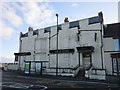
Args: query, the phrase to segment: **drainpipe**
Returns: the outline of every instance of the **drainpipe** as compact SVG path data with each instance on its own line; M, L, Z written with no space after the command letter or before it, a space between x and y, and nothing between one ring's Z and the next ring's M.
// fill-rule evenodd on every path
M102 69L104 68L103 65L103 44L102 33L102 29L103 31L102 26L104 25L100 24L101 26L100 35L101 33L101 48L100 46L101 50L101 57Z
M19 37L19 41L20 43L19 46L20 44L19 52L21 52L22 42L21 37ZM21 56L19 56L19 63L18 61L19 65L19 71L20 69L20 64Z
M57 20L57 42L56 47L57 45L56 49L57 48L56 61L56 76L58 76L58 32L59 34L58 27L58 14L56 14Z
M100 29L101 39L101 58L102 70L104 68L103 65L103 37L102 32L103 34L102 30L103 32L103 14L104 13L100 12L98 14L100 21L101 31Z
M49 32L49 52L50 50L50 40L51 32ZM49 68L50 66L50 52L49 54Z
M34 62L35 60L35 45L36 39L39 37L37 36L34 41Z

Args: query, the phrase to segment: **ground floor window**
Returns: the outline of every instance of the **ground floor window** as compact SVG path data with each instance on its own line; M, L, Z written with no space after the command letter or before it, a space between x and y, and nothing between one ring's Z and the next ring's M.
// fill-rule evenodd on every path
M118 57L114 58L116 57L112 58L113 66L112 64L113 68L113 73L120 73L120 58L116 58Z
M113 58L113 72L117 72L117 65L116 58Z
M15 58L15 62L19 61L18 60L18 56L16 54Z
M118 71L120 74L120 58L118 58Z

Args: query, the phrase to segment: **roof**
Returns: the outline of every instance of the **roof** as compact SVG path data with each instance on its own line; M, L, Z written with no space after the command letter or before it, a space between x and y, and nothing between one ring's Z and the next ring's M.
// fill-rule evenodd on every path
M95 16L93 17L87 18L79 20L69 22L69 28L79 27L78 28L80 29L81 28L80 23L81 21L87 19L88 21L88 25L92 24L101 23L102 21L101 17L99 16ZM51 27L56 27L56 25L52 26L51 26L44 28L43 27L44 33L51 32ZM24 34L22 33L21 32L20 37L28 37L28 32ZM33 30L33 35L38 35L38 28L37 30ZM62 30L62 26L64 23L60 24L58 26L59 31L60 30Z

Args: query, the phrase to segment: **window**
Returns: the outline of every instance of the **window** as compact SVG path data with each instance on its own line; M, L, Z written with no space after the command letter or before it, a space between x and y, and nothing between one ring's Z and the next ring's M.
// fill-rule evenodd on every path
M95 17L93 17L88 19L88 23L91 24L100 23L102 20L102 18L97 16Z
M15 56L15 61L18 61L18 56Z
M118 72L120 72L120 58L118 58Z
M120 58L113 58L113 72L116 73L120 73Z
M44 33L51 32L51 28L49 27L45 28L44 29Z
M79 21L73 21L75 22L70 22L69 24L69 28L73 28L76 27L80 28L79 25Z
M120 73L120 53L113 53L112 55L111 53L112 61L112 67L113 73L116 73L119 77Z
M114 39L114 47L115 51L120 51L120 39Z
M62 30L62 25L58 25L58 30Z
M116 58L113 58L113 72L117 72L117 65Z
M34 30L33 33L33 35L38 35L38 30Z

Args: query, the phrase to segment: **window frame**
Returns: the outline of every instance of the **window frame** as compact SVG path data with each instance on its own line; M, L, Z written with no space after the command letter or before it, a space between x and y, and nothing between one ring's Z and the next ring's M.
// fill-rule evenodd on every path
M119 68L120 67L118 62L120 62L120 57L112 57L112 71L113 73L117 73L118 76L120 74L120 68ZM114 61L113 61L115 59L116 62L116 71L114 71ZM118 61L119 60L119 61Z

